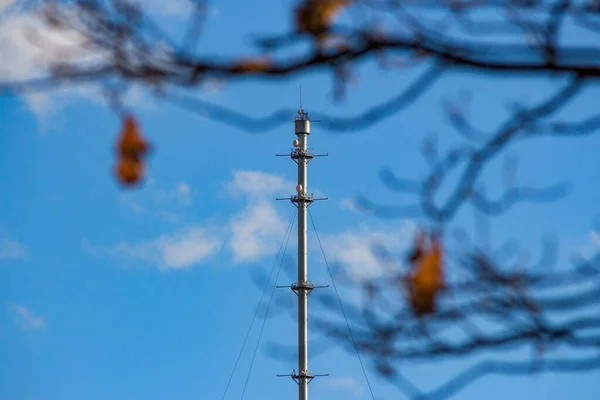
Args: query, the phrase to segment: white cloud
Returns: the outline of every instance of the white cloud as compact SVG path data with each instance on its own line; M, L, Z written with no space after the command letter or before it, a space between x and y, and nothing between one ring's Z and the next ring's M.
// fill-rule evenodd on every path
M16 0L0 0L0 13L1 13L6 9L8 9L11 5L15 3Z
M341 200L339 204L340 208L354 212L359 212L359 210L358 206L356 202L353 198L346 198L342 200Z
M382 246L392 254L396 254L408 247L416 226L410 221L406 221L397 226L375 229L363 224L355 230L348 230L342 233L325 235L323 241L324 249L330 260L342 264L351 278L359 280L379 275L385 271L385 261L380 258L373 249L374 245Z
M600 232L594 231L593 231L589 234L592 244L596 246L594 247L600 248Z
M0 231L0 259L22 259L28 256L29 252L26 246L18 241L9 237L2 228Z
M156 239L138 243L124 242L115 246L102 249L93 247L84 242L89 249L101 254L109 254L118 258L127 258L153 264L163 269L187 268L204 262L220 251L227 251L227 257L232 263L255 262L276 253L283 238L287 225L287 218L283 218L275 207L275 202L271 195L275 193L285 193L286 189L295 185L280 176L260 171L237 170L233 172L231 180L224 185L228 193L234 196L242 196L245 204L241 210L230 215L222 217L218 228L207 228L206 221L184 229L173 235L164 235ZM355 279L362 279L383 273L383 261L372 246L376 245L383 246L394 255L406 249L410 243L415 227L411 220L383 228L376 228L365 225L338 233L320 234L329 260L342 264L349 275ZM168 196L182 203L191 201L190 186L181 181ZM144 208L135 202L129 205L134 211L145 212Z
M22 328L25 330L34 330L43 328L46 324L43 318L35 315L30 309L22 305L16 304L10 304L8 307L8 311L16 315Z
M17 82L46 76L47 70L58 62L72 62L81 65L94 62L95 58L80 45L84 40L80 33L71 28L62 28L53 27L44 22L34 10L29 10L21 12L12 13L0 20L0 57L3 61L0 65L0 80L6 82ZM76 93L80 95L88 94L89 88L78 87L52 94L54 100L50 100L48 93L27 94L25 97L34 112L40 116L45 116L54 112L65 99L65 93Z
M206 223L186 228L174 235L164 235L159 238L139 243L124 242L114 246L101 248L91 245L85 240L83 246L95 254L108 255L118 259L127 259L154 264L163 269L187 268L202 263L223 248L228 251L233 263L250 262L258 261L263 257L276 253L288 223L283 219L274 206L274 199L266 199L267 194L272 194L293 185L278 176L264 172L238 170L233 173L231 181L224 184L231 195L246 195L245 199L248 203L242 210L227 217L221 228L202 228ZM173 190L169 191L158 188L155 182L149 181L149 190L121 196L121 203L130 208L134 213L146 213L149 208L162 217L166 211L177 205L191 204L191 186L183 182L178 183Z
M263 198L275 194L279 194L283 191L290 192L296 187L293 183L278 175L273 174L260 171L242 170L234 170L232 181L225 185L231 195L237 196L241 194L249 196L257 196Z
M0 78L4 81L13 81L25 79L36 72L36 60L45 54L27 38L27 31L32 29L36 22L30 16L22 15L16 15L3 19L0 23L0 57L3 61L0 67Z
M185 207L189 206L192 202L192 189L190 185L184 182L180 182L170 188L166 188L156 183L151 177L141 190L133 192L125 192L120 194L120 203L131 210L135 214L144 214L149 212L153 215L164 220L177 223L184 211Z
M189 185L183 182L180 182L177 186L176 188L177 194L179 201L183 204L190 204L192 200L191 195L191 189Z
M186 269L203 263L211 256L217 253L223 243L219 236L205 228L192 226L170 235L163 235L156 239L138 243L123 242L111 248L104 248L90 245L85 239L82 245L93 253L104 255L109 255L116 258L134 261L140 261L158 266L161 270L176 269Z
M154 243L160 250L164 264L171 268L185 268L204 261L207 257L215 253L221 245L221 241L201 228L192 228L179 235L172 237L162 237Z
M41 16L41 7L10 7L16 11L5 12L0 20L0 82L4 83L29 81L48 76L50 71L60 63L65 65L82 66L98 65L107 53L98 49L91 49L85 45L85 37L76 28L64 26L59 27L48 24ZM98 86L94 84L79 83L49 92L39 91L26 92L23 96L32 112L40 119L47 119L72 102L82 99L96 103L106 105L106 98ZM135 84L121 96L122 103L147 109L151 106L146 90ZM70 23L75 26L79 23L76 11L65 15L71 18ZM0 3L0 12L4 9Z
M328 379L327 382L328 385L334 388L341 389L348 392L352 394L354 398L362 397L364 393L364 387L358 383L354 378L350 377L334 377Z
M254 205L249 206L239 214L235 215L230 221L231 231L231 242L230 244L233 255L233 261L237 263L247 261L255 261L264 256L275 254L286 229L286 223L271 204L265 201L262 201Z
M141 214L145 212L145 210L143 206L133 197L131 193L124 193L120 194L120 203L124 206L128 208L135 214Z
M42 7L40 2L20 2L13 0L0 0L0 76L0 82L4 83L29 81L38 78L46 77L50 71L59 62L65 65L99 65L101 59L112 56L105 51L85 45L85 37L77 27L81 22L78 11L68 3L59 6L62 11L66 10L65 16L70 19L68 24L58 26L50 25L41 15ZM32 112L40 119L45 121L70 104L82 99L104 105L108 102L98 85L80 83L49 92L28 92L22 95ZM143 11L158 20L165 17L187 18L193 9L193 0L132 0L131 3L138 4ZM151 109L154 105L148 90L139 85L132 85L121 97L120 101L127 106L146 109ZM210 16L218 15L218 9L208 6L205 11ZM161 46L157 45L155 50L161 52Z
M366 215L372 215L374 214L372 210L369 210L362 207L360 205L356 200L355 198L345 198L340 201L339 205L341 209L347 210L352 212L355 213Z
M194 0L139 0L131 2L140 4L144 10L156 16L167 17L187 17L194 7L194 3L199 3ZM220 14L219 9L213 6L205 5L203 12L209 16L215 16Z
M588 237L587 241L583 245L579 244L573 247L576 249L574 250L580 254L579 255L585 259L589 259L596 255L600 250L600 232L596 231L592 231L588 233Z
M157 15L171 17L180 17L187 16L193 9L193 3L189 0L141 0L143 1L132 2L140 4L145 11Z
M280 194L288 192L294 188L294 184L281 176L261 171L237 170L232 173L232 180L225 185L229 193L234 196L245 195L250 204L241 212L233 216L230 220L231 237L230 246L234 262L256 261L262 257L275 254L279 246L287 225L285 221L274 207L274 199L270 198L275 194Z

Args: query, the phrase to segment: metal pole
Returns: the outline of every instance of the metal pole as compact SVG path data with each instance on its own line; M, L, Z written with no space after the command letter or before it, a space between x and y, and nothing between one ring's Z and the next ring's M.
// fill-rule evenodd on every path
M298 235L298 325L298 400L308 400L308 341L307 320L308 316L307 303L308 292L307 271L307 208L310 202L307 191L307 138L310 133L310 121L306 115L299 109L299 116L295 121L295 134L297 135L299 143L298 148L300 152L298 160Z
M290 376L298 385L298 400L308 400L308 384L317 376L328 376L328 374L315 375L308 370L308 321L307 298L313 289L329 287L326 285L315 286L314 283L309 283L307 277L307 215L308 207L314 200L327 200L327 198L314 198L313 193L309 194L307 190L307 166L310 160L316 157L328 156L325 154L316 155L307 149L307 139L310 132L310 119L301 107L295 119L295 133L297 137L293 144L294 148L290 154L277 154L277 156L290 156L298 164L297 195L287 198L277 198L277 200L290 200L297 206L298 214L298 281L290 286L275 286L279 287L290 287L298 298L298 371L294 370L289 374L277 376Z

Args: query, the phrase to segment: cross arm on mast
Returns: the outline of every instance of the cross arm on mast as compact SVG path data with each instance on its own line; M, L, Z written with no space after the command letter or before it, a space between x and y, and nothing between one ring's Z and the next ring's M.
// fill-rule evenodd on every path
M278 374L277 377L291 377L296 383L300 384L300 379L302 378L306 380L308 384L309 383L316 377L320 377L329 376L329 374L314 374L310 371L299 371L293 370L291 374Z
M297 295L298 295L300 291L305 291L308 296L314 289L327 288L330 286L328 285L316 285L312 282L296 282L291 285L280 286L276 286L276 288L289 288Z

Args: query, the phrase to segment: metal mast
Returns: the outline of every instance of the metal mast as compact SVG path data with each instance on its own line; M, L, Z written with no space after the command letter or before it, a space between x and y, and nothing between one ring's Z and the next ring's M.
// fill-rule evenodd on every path
M307 281L307 208L314 196L307 194L307 163L310 158L307 149L307 139L310 132L310 121L308 116L301 108L295 120L295 133L298 138L297 154L298 176L297 197L296 201L298 212L298 281L294 288L298 296L298 400L308 400L308 379L310 379L308 371L308 295L310 288Z
M298 298L298 370L293 370L291 375L277 375L281 376L290 376L298 383L298 400L308 400L308 383L317 376L327 376L327 374L315 375L308 370L308 295L316 288L327 287L326 285L316 286L307 280L307 214L309 205L316 200L326 200L326 198L315 199L313 194L307 192L307 166L312 158L326 155L315 155L313 151L307 148L307 139L310 133L310 120L308 115L301 107L294 121L296 138L293 143L294 147L289 155L298 164L296 195L286 198L296 205L298 212L298 281L289 287L295 292ZM284 156L282 153L277 156Z

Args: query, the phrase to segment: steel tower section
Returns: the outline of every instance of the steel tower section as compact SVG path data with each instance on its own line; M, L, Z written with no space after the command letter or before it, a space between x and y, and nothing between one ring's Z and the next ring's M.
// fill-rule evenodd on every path
M324 156L328 154L316 155L307 147L307 140L310 133L310 120L308 115L301 107L294 121L296 139L293 143L294 147L289 155L297 164L297 179L296 194L289 199L296 205L298 214L298 261L297 282L289 286L297 294L298 302L298 370L293 370L292 375L278 375L282 376L290 376L298 383L298 400L308 400L308 383L317 376L327 376L327 374L317 375L312 374L308 368L308 297L314 288L329 287L326 285L316 286L308 281L307 272L307 216L308 208L314 200L326 200L326 198L315 199L312 193L308 194L307 185L307 164L315 157ZM277 156L284 156L282 153ZM277 200L284 200L283 197Z

